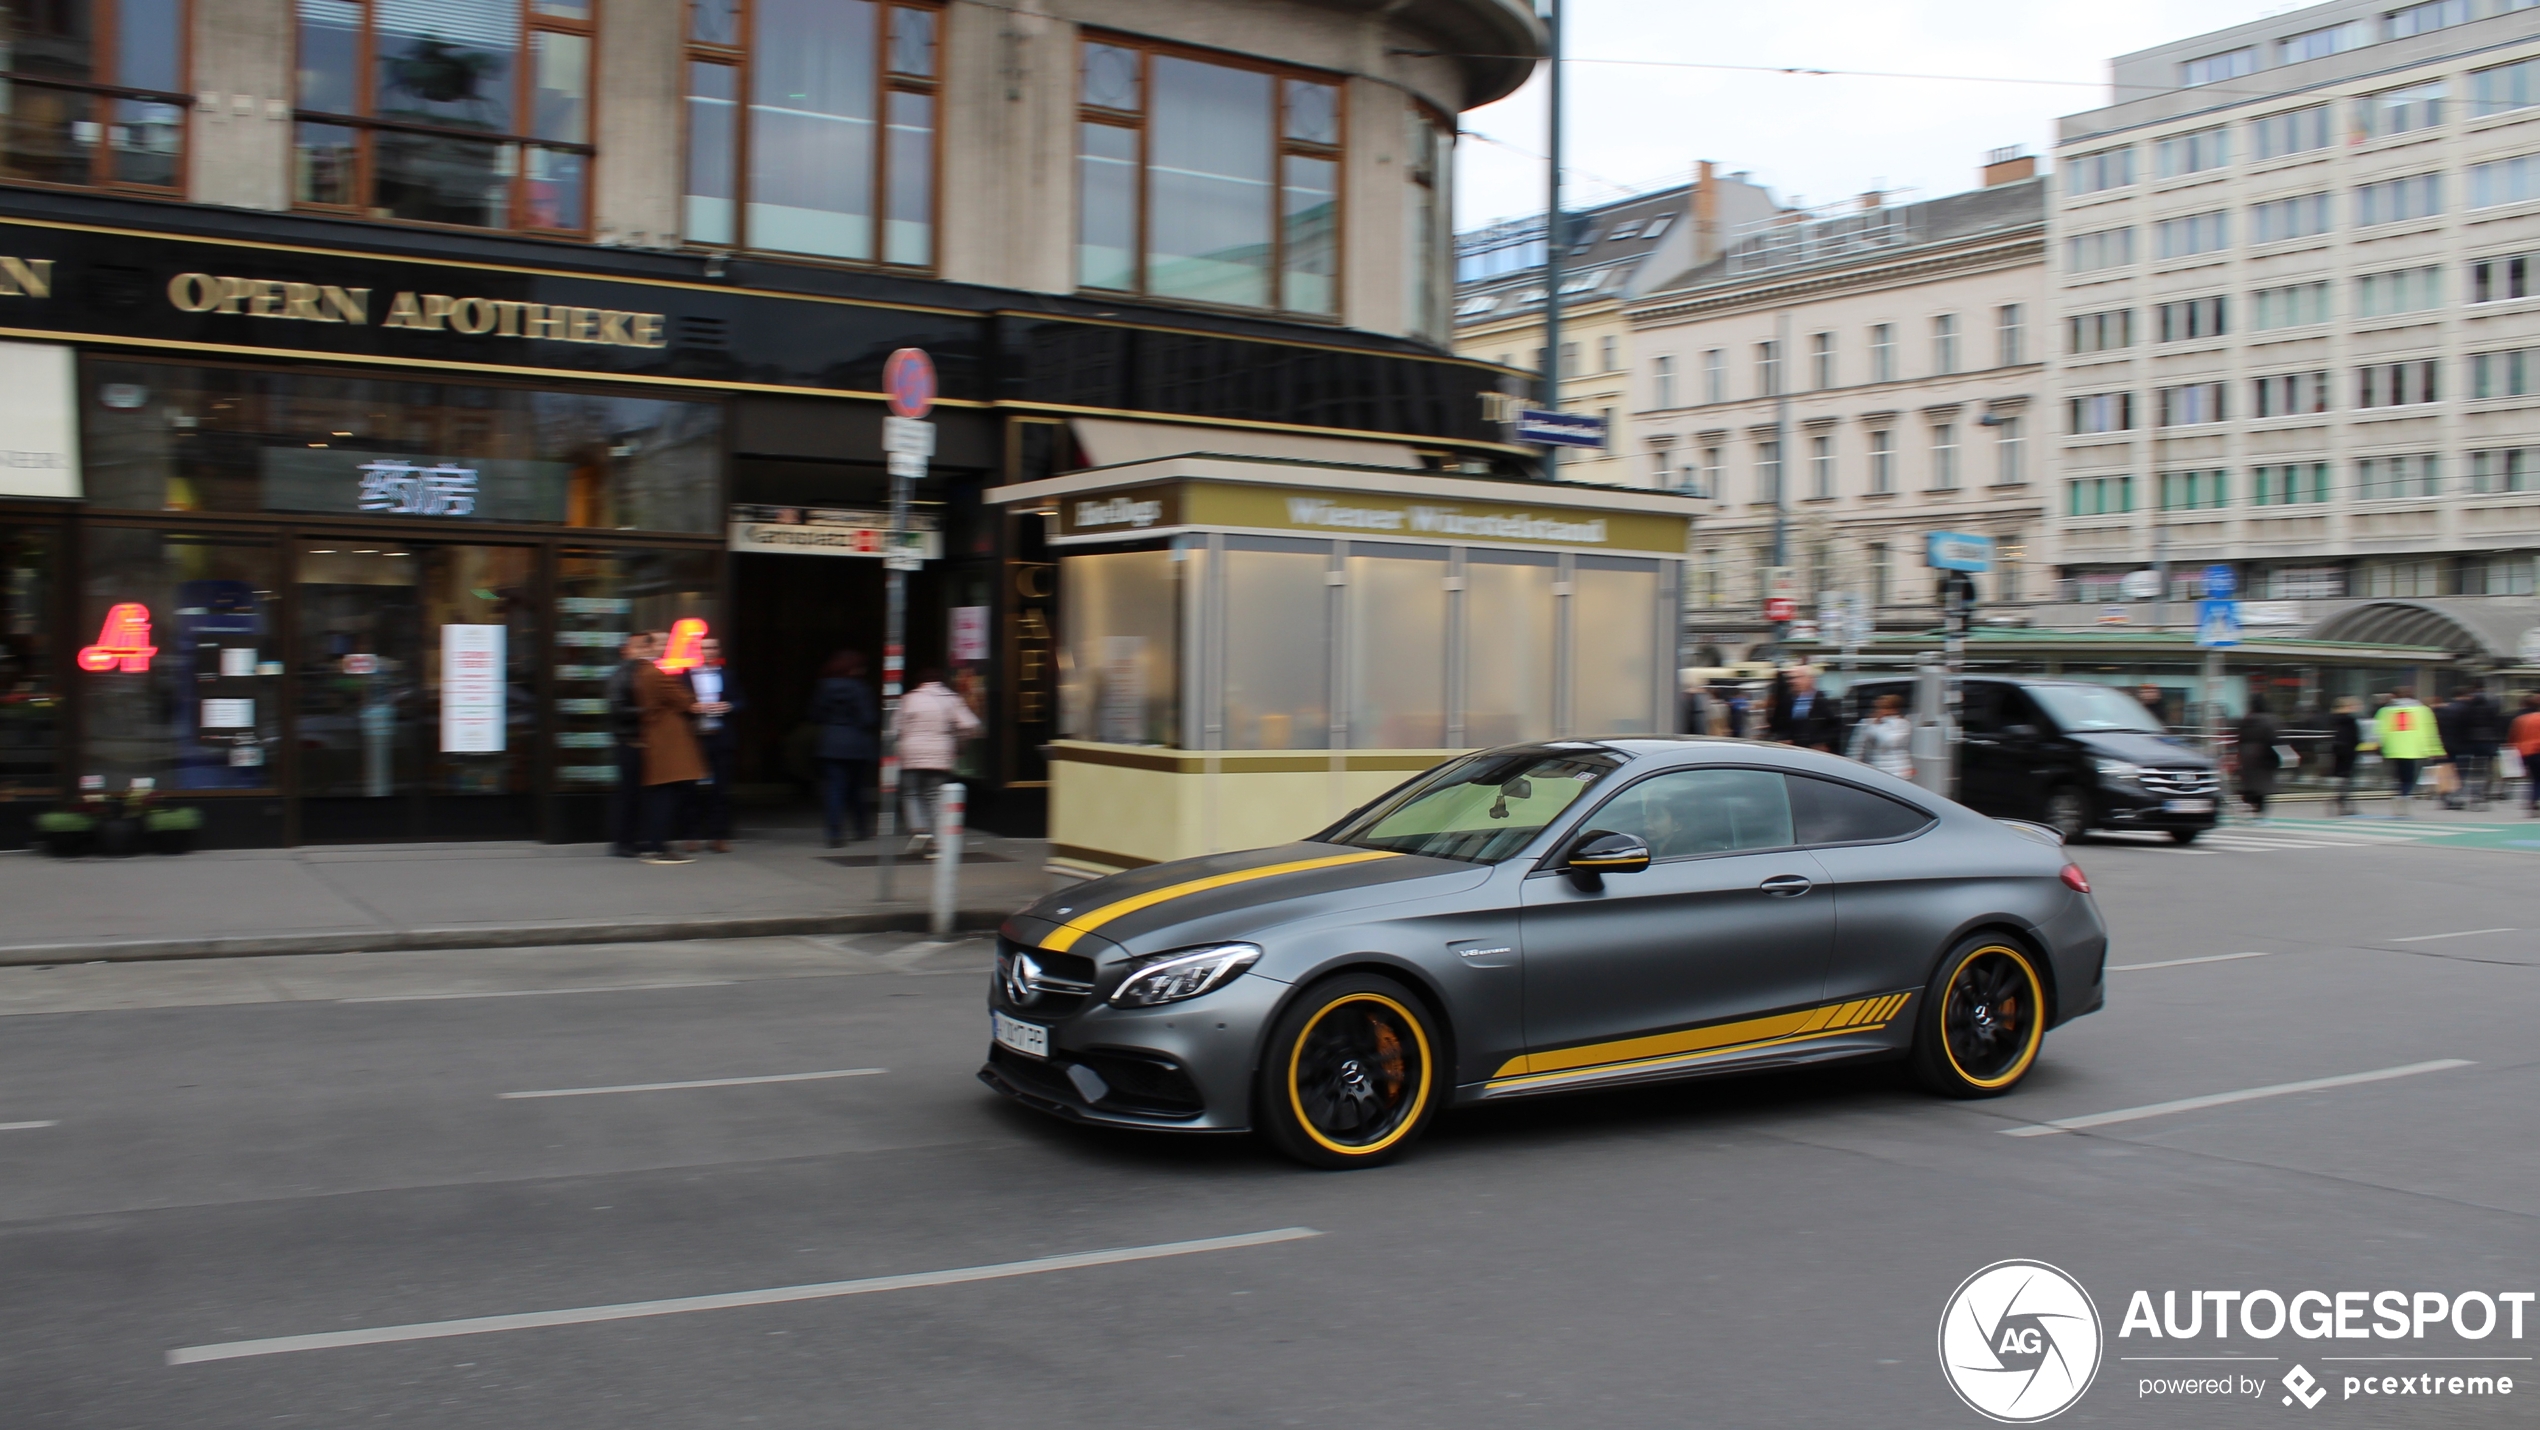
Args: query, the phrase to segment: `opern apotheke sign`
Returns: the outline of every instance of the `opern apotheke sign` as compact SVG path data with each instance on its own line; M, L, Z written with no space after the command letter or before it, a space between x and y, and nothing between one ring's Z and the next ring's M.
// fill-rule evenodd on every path
M665 347L665 314L403 291L396 294L378 326L384 327L644 348ZM167 299L181 312L233 314L284 321L368 324L373 289L190 272L178 274L167 283Z

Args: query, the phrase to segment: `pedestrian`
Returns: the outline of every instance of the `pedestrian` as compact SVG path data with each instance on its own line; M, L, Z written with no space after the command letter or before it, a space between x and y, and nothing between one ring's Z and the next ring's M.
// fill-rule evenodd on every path
M643 831L644 750L641 732L642 714L635 697L636 672L661 654L663 636L656 632L628 633L620 647L621 660L611 672L603 689L616 755L617 780L612 793L609 823L612 855L633 858L640 854Z
M960 739L978 731L982 723L964 700L943 684L940 670L931 666L918 669L915 687L901 698L894 726L905 817L912 836L909 852L933 851L934 812L939 792L954 766Z
M1807 665L1794 666L1778 678L1768 716L1770 737L1779 742L1832 753L1842 742L1843 724L1838 701L1817 691L1814 670Z
M2430 771L2443 807L2452 811L2463 808L2465 754L2468 749L2468 712L2465 689L2456 689L2451 699L2433 707L2434 726L2443 750L2429 761Z
M2506 734L2506 718L2496 699L2485 690L2483 682L2471 680L2457 693L2455 704L2461 707L2458 717L2462 738L2458 746L2464 799L2474 808L2485 808L2490 802L2496 758Z
M2166 730L2163 688L2147 681L2136 690L2136 698L2152 716L2156 726Z
M827 847L839 848L849 829L858 841L872 837L874 821L869 795L879 755L879 705L865 677L867 665L861 651L839 650L826 663L814 688L808 719L818 730L815 756L822 798Z
M2377 745L2393 776L2397 817L2408 818L2412 815L2411 803L2424 762L2441 755L2443 749L2431 710L2416 699L2413 686L2402 685L2393 692L2391 700L2381 708L2375 720Z
M1915 776L1911 752L1913 726L1904 714L1904 701L1902 695L1887 693L1876 698L1872 715L1855 725L1847 750L1850 758L1902 779L1910 780Z
M1710 700L1704 692L1698 678L1688 672L1681 679L1679 731L1688 734L1701 735L1710 733Z
M2522 698L2521 709L2509 728L2508 740L2521 764L2526 786L2526 817L2540 817L2540 693L2529 693Z
M2255 825L2266 826L2266 799L2273 793L2280 762L2277 745L2282 727L2268 711L2263 695L2251 694L2246 712L2236 728L2240 792L2244 803L2248 805Z
M2331 759L2330 773L2335 783L2333 811L2336 816L2353 816L2356 812L2352 798L2353 786L2362 748L2366 739L2362 721L2358 719L2359 702L2352 696L2337 698L2325 720Z
M706 636L700 640L698 664L686 673L698 715L695 729L708 772L695 788L695 806L690 815L690 832L717 853L730 853L732 817L731 790L737 750L737 727L734 719L745 703L723 660L720 638ZM696 852L698 844L692 840L690 852Z
M1724 702L1724 731L1730 738L1745 738L1748 734L1752 700L1743 685L1732 684Z
M709 773L693 728L698 704L686 678L663 671L649 659L634 672L635 701L641 712L645 817L641 858L651 864L684 864L692 861L674 849L679 816L692 797L694 784Z

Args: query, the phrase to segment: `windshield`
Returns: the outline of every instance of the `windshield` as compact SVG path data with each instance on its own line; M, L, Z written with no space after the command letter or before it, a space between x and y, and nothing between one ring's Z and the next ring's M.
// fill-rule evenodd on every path
M1476 862L1499 862L1517 853L1597 781L1622 763L1617 757L1598 751L1538 751L1478 755L1442 767L1338 827L1324 842Z
M2040 705L2060 730L2067 733L2120 731L2163 734L2161 723L2130 695L2110 687L2090 685L2026 686L2027 693Z

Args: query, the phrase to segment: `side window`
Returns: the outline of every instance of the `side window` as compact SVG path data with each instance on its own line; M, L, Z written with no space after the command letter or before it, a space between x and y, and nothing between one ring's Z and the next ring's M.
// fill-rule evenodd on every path
M1910 834L1934 822L1927 812L1900 801L1833 781L1798 775L1787 777L1799 843L1821 845L1886 840Z
M2016 725L2024 725L2042 734L2051 728L2051 724L2028 695L2016 686L2000 686L2001 698L1998 708L1998 719L2003 729Z
M1967 733L1982 734L1999 734L2005 724L2004 697L2007 687L1992 681L1965 681L1961 687L1960 727Z
M1586 827L1641 837L1655 860L1790 846L1795 842L1791 800L1782 775L1772 771L1740 769L1693 769L1658 775L1630 787L1589 818Z

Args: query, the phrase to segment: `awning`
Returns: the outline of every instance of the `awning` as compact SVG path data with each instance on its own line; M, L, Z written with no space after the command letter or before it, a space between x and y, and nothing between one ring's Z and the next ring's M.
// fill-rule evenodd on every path
M1419 469L1422 465L1413 447L1403 444L1186 424L1143 422L1079 417L1070 421L1089 466L1109 467L1185 455L1214 455L1281 458L1351 465Z
M2519 664L2524 633L2540 628L2540 597L2459 597L2371 600L2337 612L2311 628L2310 639L2378 645L2432 646L2452 650L2458 658L2477 663Z

